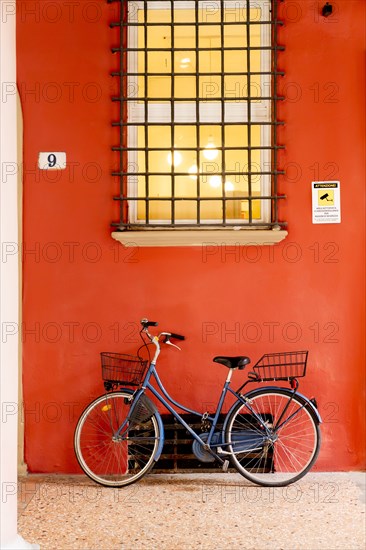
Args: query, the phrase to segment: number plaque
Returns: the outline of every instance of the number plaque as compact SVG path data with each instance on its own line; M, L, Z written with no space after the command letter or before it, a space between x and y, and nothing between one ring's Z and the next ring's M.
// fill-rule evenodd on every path
M38 165L39 169L44 170L62 170L66 169L66 152L42 152L39 154Z

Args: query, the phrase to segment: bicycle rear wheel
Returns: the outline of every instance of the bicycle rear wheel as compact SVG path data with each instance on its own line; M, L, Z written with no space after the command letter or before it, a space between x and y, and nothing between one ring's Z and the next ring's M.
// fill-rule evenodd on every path
M289 390L279 388L275 390L263 389L249 396L249 407L238 401L228 420L225 434L226 450L231 453L231 459L232 463L239 473L254 483L265 486L285 486L298 480L308 472L316 460L319 452L321 439L318 420L314 412L308 405L304 407L306 401L299 395L292 396Z
M161 435L158 422L155 415L145 407L143 401L137 404L138 414L134 413L133 420L128 422L122 430L118 433L120 427L126 419L131 407L131 393L122 390L101 396L87 406L81 415L75 430L74 441L75 454L81 467L88 476L96 482L102 485L114 487L121 487L135 482L148 472L154 466L154 457L156 453Z

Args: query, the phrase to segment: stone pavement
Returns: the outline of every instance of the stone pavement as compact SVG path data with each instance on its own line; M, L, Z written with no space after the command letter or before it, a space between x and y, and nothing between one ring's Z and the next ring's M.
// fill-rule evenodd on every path
M311 473L295 484L284 488L266 488L253 485L236 473L152 474L135 484L122 489L104 488L94 483L85 476L71 476L31 475L20 478L18 495L19 509L19 532L27 541L40 543L41 550L97 549L120 550L140 549L173 550L187 549L290 550L297 549L316 550L321 549L364 550L366 545L365 502L365 473Z

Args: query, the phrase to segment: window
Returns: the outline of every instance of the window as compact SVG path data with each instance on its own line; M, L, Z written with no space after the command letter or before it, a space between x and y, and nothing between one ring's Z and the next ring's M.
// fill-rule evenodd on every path
M121 45L113 50L120 53L120 70L112 74L120 78L120 95L113 100L120 102L120 120L114 124L120 127L120 144L112 149L120 153L120 169L112 174L120 180L120 220L114 224L119 230L164 229L224 229L281 227L278 220L277 167L277 128L281 123L276 116L276 80L282 74L277 68L277 38L276 0L272 9L270 0L176 0L162 1L147 0L121 2L120 34Z

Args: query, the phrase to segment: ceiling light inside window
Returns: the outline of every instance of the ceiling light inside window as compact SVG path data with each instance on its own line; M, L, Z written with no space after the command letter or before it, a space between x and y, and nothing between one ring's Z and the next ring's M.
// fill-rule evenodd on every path
M206 160L215 160L218 155L218 151L213 141L209 141L209 143L208 143L203 151L203 156L204 156Z
M190 174L190 178L194 180L198 179L197 178L198 169L197 165L194 164L189 168L188 173Z
M191 59L188 57L184 58L182 58L180 64L180 68L184 69L188 68L190 63L191 63Z
M174 151L173 156L172 158L172 153L170 152L167 157L167 161L169 165L179 166L182 162L182 156L180 152L176 151Z
M222 184L222 180L221 176L217 176L217 175L209 178L209 183L211 187L215 188L219 188Z

